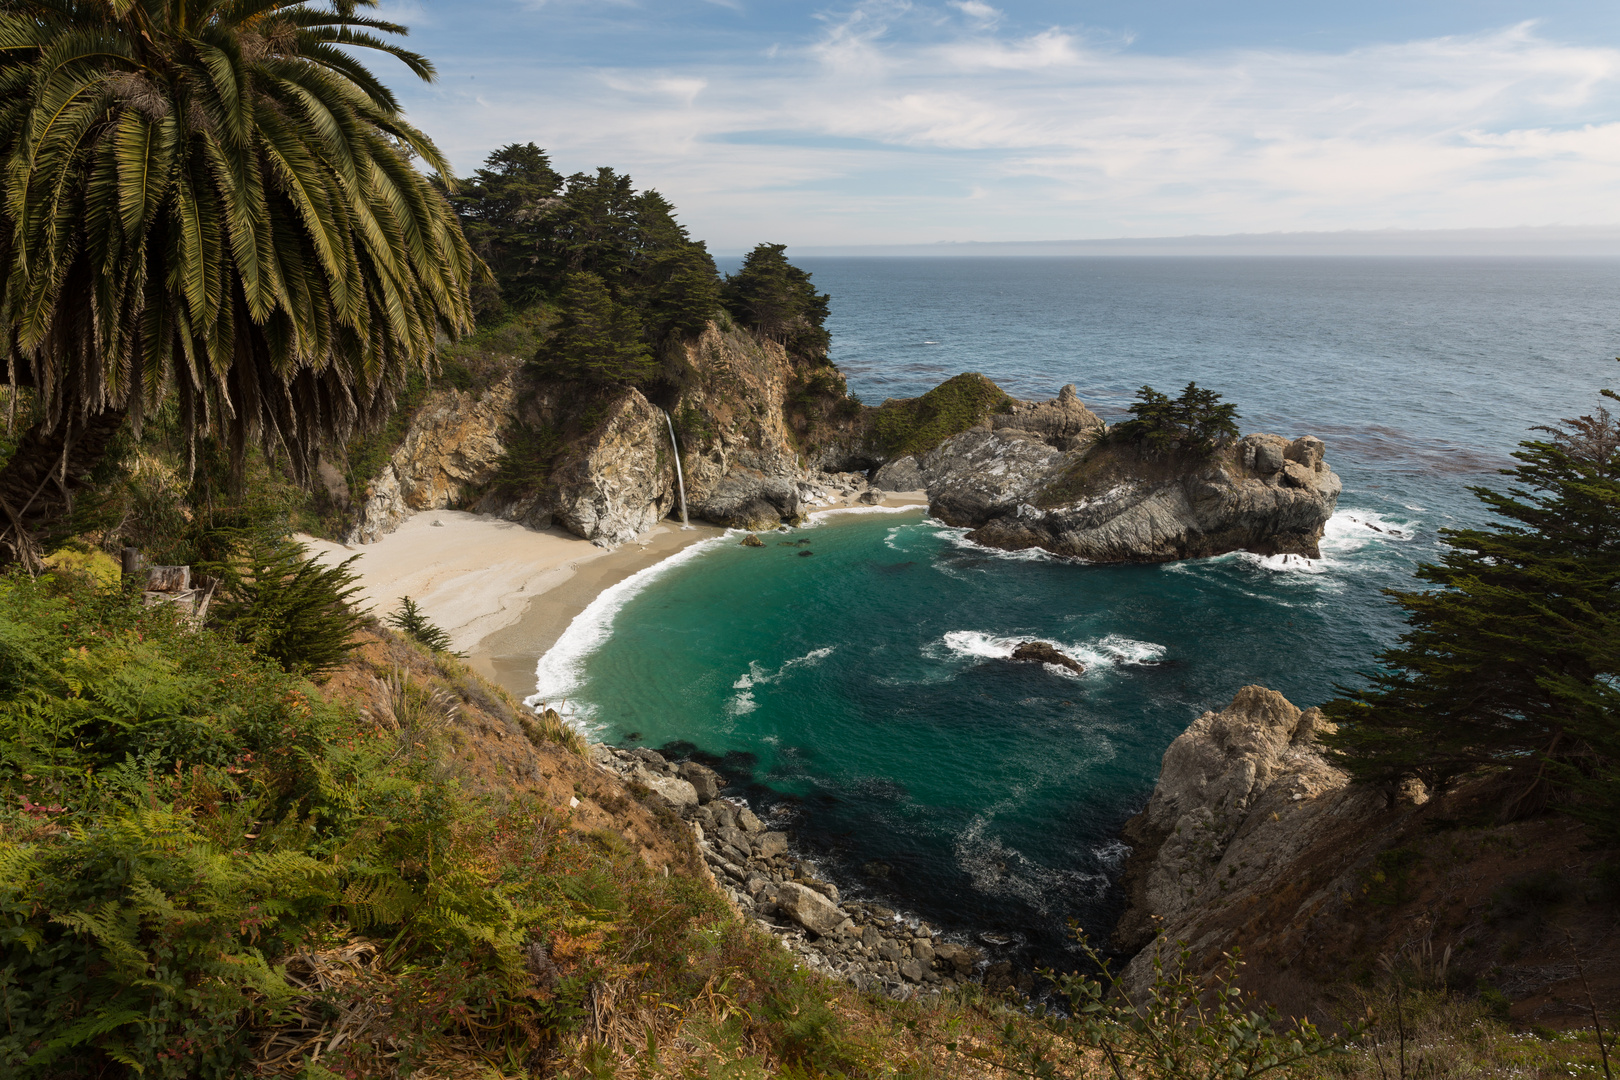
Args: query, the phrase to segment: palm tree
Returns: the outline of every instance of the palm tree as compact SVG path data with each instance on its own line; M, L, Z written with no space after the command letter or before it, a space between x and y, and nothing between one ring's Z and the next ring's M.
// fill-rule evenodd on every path
M0 315L7 353L4 385L28 401L30 426L0 473L0 540L13 556L28 557L33 536L65 517L74 494L128 420L138 437L142 416L171 400L193 449L200 434L212 434L230 446L237 462L252 441L306 480L322 440L341 439L386 417L406 376L433 364L435 343L471 327L468 287L475 263L452 210L411 162L416 157L445 178L452 174L429 138L404 121L396 98L354 55L367 50L395 57L425 81L434 78L430 62L377 35L404 35L405 27L356 14L376 0L331 0L331 7L288 0L0 0Z

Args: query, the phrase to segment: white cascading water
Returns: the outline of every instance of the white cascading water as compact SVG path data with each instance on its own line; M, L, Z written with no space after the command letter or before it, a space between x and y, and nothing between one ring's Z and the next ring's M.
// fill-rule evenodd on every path
M672 446L679 493L683 528L690 528L687 512L683 473L680 458L679 449L676 439L670 414L665 410L666 423L668 427Z

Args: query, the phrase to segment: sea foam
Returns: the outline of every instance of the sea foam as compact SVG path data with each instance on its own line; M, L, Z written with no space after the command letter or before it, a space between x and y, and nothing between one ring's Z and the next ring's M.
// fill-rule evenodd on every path
M924 651L938 658L981 659L1009 659L1018 645L1026 641L1039 641L1052 646L1079 661L1090 670L1109 667L1151 665L1162 661L1166 651L1163 645L1131 639L1120 635L1109 635L1096 641L1067 643L1027 635L1007 636L969 630L950 631ZM1078 677L1071 670L1053 665L1044 665L1048 670L1070 677Z
M733 689L739 691L728 700L726 707L727 714L734 717L745 715L759 707L752 690L757 686L769 684L777 681L795 668L817 665L836 650L836 645L812 650L805 655L788 660L773 672L765 668L756 661L750 661L748 672L740 676L733 684Z
M642 569L602 591L570 623L552 647L537 662L535 692L523 700L529 706L546 703L559 710L565 719L586 735L593 734L594 708L587 703L572 699L583 681L585 659L608 639L615 617L630 600L668 571L718 546L734 542L732 530L725 535L696 543L648 567Z

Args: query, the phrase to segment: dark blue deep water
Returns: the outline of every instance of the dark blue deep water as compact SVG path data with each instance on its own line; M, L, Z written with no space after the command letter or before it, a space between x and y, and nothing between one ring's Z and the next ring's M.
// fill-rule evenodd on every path
M1435 555L1438 529L1481 519L1467 486L1490 482L1531 426L1592 409L1601 385L1620 385L1620 262L1375 259L803 259L832 301L833 356L866 402L921 393L959 371L979 370L1019 397L1050 396L1069 381L1104 418L1115 419L1143 383L1173 391L1193 379L1239 404L1244 431L1320 435L1346 487L1318 563L1243 556L1159 566L1101 567L982 551L919 513L837 516L753 550L725 540L700 547L602 596L541 662L540 689L551 700L567 696L581 721L610 742L636 734L644 745L682 744L722 763L751 802L795 830L797 843L850 893L882 899L960 933L993 928L1016 936L1025 955L1060 961L1067 918L1102 936L1118 914L1119 825L1147 799L1165 746L1202 710L1221 707L1242 684L1262 682L1307 707L1357 679L1401 627L1379 590L1408 585L1413 564ZM1089 665L1078 679L1002 660L1018 640L1034 637L1056 642Z

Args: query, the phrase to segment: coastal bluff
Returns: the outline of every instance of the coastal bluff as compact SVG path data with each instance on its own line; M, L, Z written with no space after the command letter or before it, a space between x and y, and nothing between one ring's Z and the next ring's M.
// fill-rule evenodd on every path
M437 389L408 421L404 436L358 502L347 542L372 543L418 511L465 508L539 529L554 525L606 547L624 543L680 512L673 430L691 519L757 531L793 525L829 493L863 489L927 493L930 512L977 543L1006 550L1041 548L1057 555L1102 563L1168 561L1242 551L1319 558L1319 542L1342 488L1319 438L1252 434L1222 442L1209 452L1158 451L1108 436L1109 427L1066 385L1054 400L1016 401L980 375L959 376L926 395L867 407L845 393L835 367L808 367L773 341L713 323L686 347L683 383L663 390L605 389L537 379L510 356L506 373L479 394Z
M1241 985L1291 1015L1332 1016L1344 1004L1346 987L1388 962L1422 970L1454 987L1494 986L1515 1021L1566 1024L1585 994L1570 958L1571 941L1579 941L1591 983L1600 996L1615 993L1620 947L1607 905L1571 902L1577 897L1603 897L1601 852L1581 822L1559 813L1502 814L1502 808L1523 781L1504 771L1485 772L1436 795L1413 779L1393 788L1355 781L1334 765L1320 741L1335 729L1316 708L1300 709L1275 690L1246 685L1221 709L1202 713L1169 745L1149 803L1121 829L1132 850L1119 880L1128 903L1107 944L1123 960L1122 985L1135 998L1152 987L1155 960L1173 970L1183 952L1196 976L1219 972L1226 954L1242 951Z

